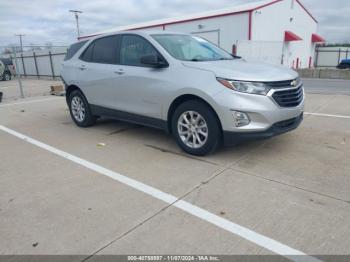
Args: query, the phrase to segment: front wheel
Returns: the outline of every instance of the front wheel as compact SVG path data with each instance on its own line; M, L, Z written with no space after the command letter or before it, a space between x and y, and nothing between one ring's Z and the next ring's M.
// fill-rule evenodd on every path
M92 115L89 104L88 103L84 95L78 90L74 90L69 96L68 103L70 111L71 116L73 120L78 126L83 127L88 127L93 125L96 121L96 117Z
M10 81L11 79L11 74L7 72L5 72L3 76L3 81Z
M179 146L187 153L200 156L206 155L216 150L220 143L221 139L221 130L219 122L216 115L210 107L201 101L195 100L191 100L183 103L175 110L172 121L172 132Z

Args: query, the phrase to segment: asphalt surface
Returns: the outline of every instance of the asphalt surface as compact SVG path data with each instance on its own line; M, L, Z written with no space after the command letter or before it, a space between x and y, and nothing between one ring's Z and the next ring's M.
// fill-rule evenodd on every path
M307 93L324 94L328 94L333 95L331 94L346 95L350 95L350 80L342 80L320 79L303 79L305 90Z
M100 121L96 126L86 129L77 128L72 121L63 97L34 96L26 99L14 101L10 99L0 105L0 255L82 255L75 261L94 261L94 255L177 254L273 255L277 252L286 254L285 247L313 256L328 255L350 255L350 109L349 96L342 94L311 94L310 88L320 93L320 82L305 80L307 93L305 120L297 130L268 140L248 142L235 147L223 148L212 155L200 158L184 154L176 145L172 137L158 130L111 120ZM339 86L338 92L347 88L349 81L328 81L326 85ZM1 88L11 89L10 83L0 82ZM45 85L50 86L50 82L40 83L39 94ZM30 85L36 93L35 82ZM11 257L10 261L16 261L16 257ZM246 236L243 230L250 230Z

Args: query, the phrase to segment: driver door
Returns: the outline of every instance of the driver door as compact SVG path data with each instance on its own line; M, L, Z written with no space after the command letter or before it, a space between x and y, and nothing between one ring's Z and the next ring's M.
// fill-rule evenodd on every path
M126 112L143 116L160 119L164 90L164 89L168 84L168 68L155 68L144 65L140 62L141 57L149 55L159 54L153 45L147 40L139 35L126 34L122 36L120 48L120 64L118 67L117 72L119 72L117 88L118 88L118 92L115 98L118 102L118 105Z

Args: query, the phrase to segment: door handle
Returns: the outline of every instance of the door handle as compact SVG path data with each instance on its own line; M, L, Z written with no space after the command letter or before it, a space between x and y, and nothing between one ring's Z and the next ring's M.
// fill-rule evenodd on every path
M116 71L113 73L120 75L126 74L124 73L126 72L122 69L120 69Z
M79 67L80 71L81 69L82 71L88 69L83 65Z

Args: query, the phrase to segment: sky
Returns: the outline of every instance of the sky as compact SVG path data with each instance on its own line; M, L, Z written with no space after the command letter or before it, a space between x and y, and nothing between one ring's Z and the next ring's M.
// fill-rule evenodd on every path
M68 45L76 40L76 29L74 15L67 10L76 9L84 11L80 18L80 24L82 35L96 32L120 26L158 19L174 17L213 10L256 1L257 0L0 0L0 46L19 43L15 34L24 34L24 45L44 45L49 42L55 45ZM350 0L300 0L319 22L318 32L330 42L350 42Z

